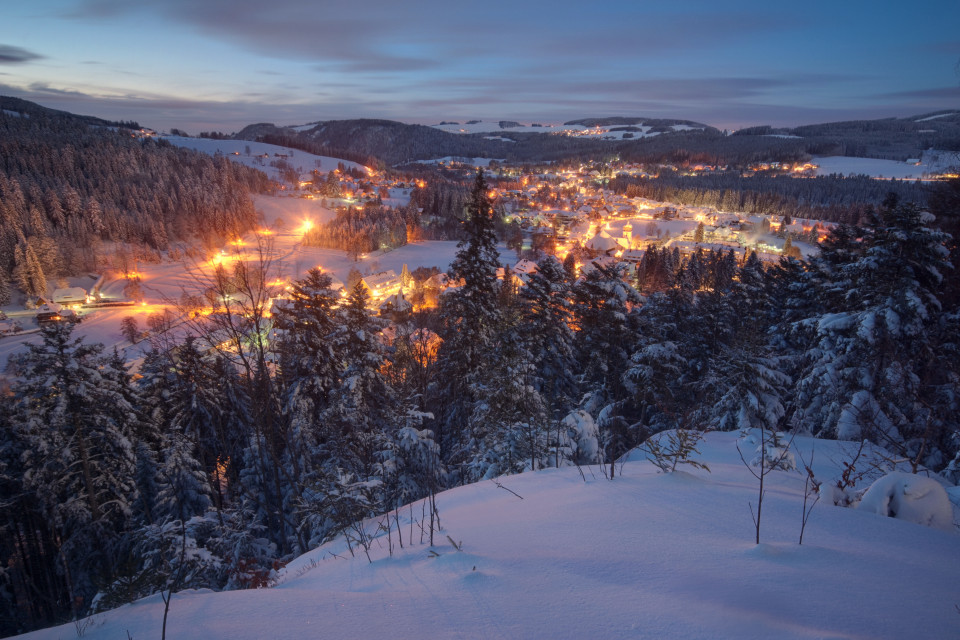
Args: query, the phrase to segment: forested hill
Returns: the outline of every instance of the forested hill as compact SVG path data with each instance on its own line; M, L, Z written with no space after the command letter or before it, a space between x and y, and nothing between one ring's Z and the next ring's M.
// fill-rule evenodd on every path
M767 139L779 137L797 141L812 153L819 155L839 155L859 157L871 157L904 161L910 158L919 158L924 150L933 149L960 151L960 111L948 110L901 118L890 118L875 120L846 121L809 125L792 128L777 128L762 126L742 129L734 133L733 137L747 138L760 136Z
M43 280L104 266L104 243L127 243L134 254L146 258L166 249L173 240L211 239L237 233L254 225L255 213L249 193L270 191L272 183L260 172L230 162L171 145L106 122L50 110L19 100L2 98L0 114L0 280L17 283L24 292L36 294ZM38 267L44 277L35 277Z
M603 158L636 148L642 149L647 139L624 143L585 137L574 137L555 133L506 131L498 132L495 138L488 133L466 134L451 133L431 127L384 120L357 119L319 122L309 129L282 127L262 123L248 126L236 134L236 138L274 143L369 163L375 158L389 165L445 157L477 157L501 159L514 162L546 162L578 157ZM662 155L661 148L664 144L672 151L690 144L700 147L699 138L717 138L722 134L713 128L697 125L706 128L680 131L666 130L648 140L661 139L654 146L656 155Z
M946 111L903 118L829 123L792 128L752 127L728 135L710 126L688 121L629 118L588 118L565 123L587 126L626 126L638 122L654 126L655 135L626 140L610 140L562 135L540 131L502 131L492 138L488 133L456 134L430 127L385 120L360 119L317 122L309 128L280 127L267 123L251 124L233 136L239 139L263 141L346 158L369 164L378 161L391 165L450 156L495 158L515 162L542 162L569 159L601 159L617 156L629 161L681 164L704 163L739 167L760 161L801 161L816 155L840 155L904 160L921 156L925 149L960 150L960 112Z
M688 120L660 119L637 117L608 117L606 118L586 118L565 122L564 125L581 125L586 127L607 126L622 126L643 125L664 131L674 127L680 127L692 129L709 130L714 128L704 124Z
M600 141L534 133L503 132L495 139L490 139L487 134L457 134L422 125L407 124L395 121L360 119L319 122L313 128L301 131L264 124L253 125L236 134L236 138L254 140L286 145L314 152L323 152L340 157L370 163L373 158L390 165L450 156L495 158L517 161L539 161L565 158L586 152L609 153L610 144Z
M0 111L6 112L6 115L17 115L43 121L58 120L97 126L114 127L124 127L132 129L139 129L140 125L134 121L110 121L95 117L75 114L69 112L51 109L23 99L9 96L0 96Z

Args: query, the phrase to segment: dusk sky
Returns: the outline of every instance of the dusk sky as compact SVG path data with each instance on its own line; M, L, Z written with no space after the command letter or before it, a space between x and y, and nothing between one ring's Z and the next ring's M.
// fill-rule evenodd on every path
M933 0L919 3L848 0L824 2L612 0L604 3L527 0L473 2L372 0L311 2L290 0L5 0L0 15L0 95L18 96L55 108L113 119L133 120L157 129L236 131L250 123L300 124L318 120L374 117L425 123L469 119L559 122L575 118L620 115L693 119L726 129L758 124L795 125L836 120L904 116L960 106L960 0Z

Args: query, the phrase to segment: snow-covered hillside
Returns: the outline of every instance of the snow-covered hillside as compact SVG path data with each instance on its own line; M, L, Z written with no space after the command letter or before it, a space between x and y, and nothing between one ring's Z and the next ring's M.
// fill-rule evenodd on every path
M749 504L756 506L758 484L739 458L737 443L750 461L757 434L713 433L701 445L701 457L711 472L689 469L663 475L639 453L632 454L612 482L597 468L546 470L452 489L436 497L443 529L431 550L420 530L421 504L399 510L403 548L393 529L393 555L376 519L366 524L374 539L369 562L361 550L353 557L341 537L291 562L268 589L218 593L192 592L173 595L166 637L179 639L346 638L738 638L956 638L960 632L960 535L868 512L821 502L813 508L802 545L798 545L805 478L798 470L770 472L764 504L760 545L755 544ZM36 632L22 637L53 640L81 635L89 639L159 638L164 605L159 594L79 623ZM857 450L853 444L797 438L793 454L813 461L818 478L832 484ZM855 488L865 489L880 472L870 472ZM870 470L867 457L860 458L857 469Z
M320 156L303 151L265 143L241 140L198 138L175 136L163 136L163 139L176 146L192 149L211 155L223 155L234 161L265 172L271 179L281 181L280 171L270 163L282 159L304 176L315 170L325 173L337 169L339 163L343 163L348 168L356 168L364 172L367 168L354 162L326 156Z
M505 126L501 126L501 121L491 121L448 122L432 125L435 128L451 133L475 134L488 133L492 139L498 139L497 134L506 132L560 134L580 136L590 138L616 140L649 137L660 135L660 131L649 125L614 125L598 127L589 127L579 124L535 123L503 122ZM683 131L695 129L688 125L676 124L669 127L674 131Z

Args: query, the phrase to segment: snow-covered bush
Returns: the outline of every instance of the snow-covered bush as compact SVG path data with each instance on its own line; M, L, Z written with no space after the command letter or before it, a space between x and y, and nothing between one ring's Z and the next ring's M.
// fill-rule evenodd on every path
M756 455L750 463L756 467L760 467L763 461L763 467L769 470L782 470L787 471L797 469L794 453L790 449L790 441L783 432L764 431L764 441L757 443Z
M689 465L694 468L703 469L709 472L708 466L700 461L691 458L691 455L700 453L697 446L704 436L703 432L683 429L676 429L655 434L645 441L641 448L646 455L647 459L665 473L674 472L679 464Z
M583 410L578 409L569 413L562 421L562 437L569 449L570 460L577 464L593 464L599 462L599 429L590 414Z
M953 510L948 496L942 485L932 478L901 472L892 472L875 481L862 497L858 509L947 531L953 530Z

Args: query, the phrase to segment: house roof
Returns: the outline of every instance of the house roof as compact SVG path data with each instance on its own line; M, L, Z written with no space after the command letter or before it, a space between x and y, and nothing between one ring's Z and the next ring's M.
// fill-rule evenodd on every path
M389 271L380 272L376 274L369 275L362 278L363 282L371 289L384 284L389 283L398 279L397 274L392 270L387 270Z
M516 263L512 269L516 273L531 274L537 271L538 265L531 261L526 259L522 259Z
M601 231L586 243L586 247L592 250L604 252L615 250L621 247L619 243L605 231Z
M87 291L81 287L70 287L68 288L60 288L55 290L52 297L55 301L62 300L80 300L85 299L87 295Z
M412 310L413 306L412 303L405 298L402 291L389 296L379 305L379 309L391 308L395 311L405 311Z
M59 313L63 310L63 305L55 302L47 302L37 308L37 314L43 314L52 313L54 314Z

